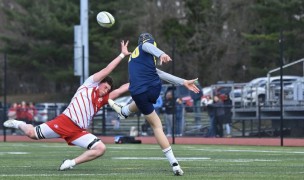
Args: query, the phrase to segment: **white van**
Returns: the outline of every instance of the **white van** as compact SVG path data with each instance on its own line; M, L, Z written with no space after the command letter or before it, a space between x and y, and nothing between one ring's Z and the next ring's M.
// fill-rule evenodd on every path
M272 90L280 88L280 76L269 77L269 82L267 77L263 77L257 78L253 80L246 84L242 90L242 99L245 105L255 105L257 101L258 102L265 102L266 98L271 99L271 95ZM303 77L297 76L290 76L286 75L284 76L283 77L283 86L289 85L296 81L300 80ZM267 90L267 83L269 83L269 88Z
M266 100L271 100L274 95L272 92L276 89L280 88L281 78L280 76L269 77L269 83L267 77L258 78L253 80L244 86L243 91L243 100L245 105L252 104L256 104L256 102L265 102L266 98L268 99ZM283 86L286 86L291 84L296 81L300 80L303 77L297 76L287 76L287 75L282 77L283 79ZM266 86L268 82L269 86Z

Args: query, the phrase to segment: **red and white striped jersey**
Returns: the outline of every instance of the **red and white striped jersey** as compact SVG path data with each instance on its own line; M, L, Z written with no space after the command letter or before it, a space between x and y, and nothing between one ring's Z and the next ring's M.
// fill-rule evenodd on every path
M92 75L80 86L71 101L67 108L65 109L63 113L67 116L76 124L81 128L86 130L89 126L94 116L102 106L108 103L109 94L104 95L106 96L100 97L98 95L98 88L99 82L94 82L93 79L93 75Z

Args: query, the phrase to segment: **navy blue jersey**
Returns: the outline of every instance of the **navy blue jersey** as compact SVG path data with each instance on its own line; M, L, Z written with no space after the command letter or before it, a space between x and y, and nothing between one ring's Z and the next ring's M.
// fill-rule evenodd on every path
M136 95L147 91L150 87L160 85L161 81L156 71L156 61L155 57L151 54L146 52L142 49L142 44L140 44L133 52L129 59L128 71L129 73L129 81L130 83L129 90L131 93L131 95ZM155 45L155 41L149 41L145 43L150 43Z

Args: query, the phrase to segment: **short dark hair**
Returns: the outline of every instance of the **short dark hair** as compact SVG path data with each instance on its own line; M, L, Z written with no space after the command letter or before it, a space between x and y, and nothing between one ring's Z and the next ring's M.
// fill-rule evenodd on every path
M110 76L106 76L101 82L100 80L100 84L103 83L108 83L110 86L111 87L110 92L113 90L113 80Z

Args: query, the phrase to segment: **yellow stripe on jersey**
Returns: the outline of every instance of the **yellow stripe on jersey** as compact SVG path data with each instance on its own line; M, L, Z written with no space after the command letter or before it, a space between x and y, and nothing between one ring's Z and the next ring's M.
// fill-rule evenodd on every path
M128 60L129 63L131 59L131 58L135 58L139 56L139 50L138 45L132 53ZM155 57L156 56L153 56L154 60L154 64L156 65L156 61L157 61ZM153 45L156 47L157 47L157 43L154 41ZM148 39L143 42L146 42L148 40L150 39Z
M155 57L156 56L152 56L154 57L154 63L156 66L157 61ZM157 42L156 44L155 40L153 45L156 47L157 47Z
M131 59L131 58L135 58L139 56L139 50L138 45L135 50L134 50L129 58L129 62Z

